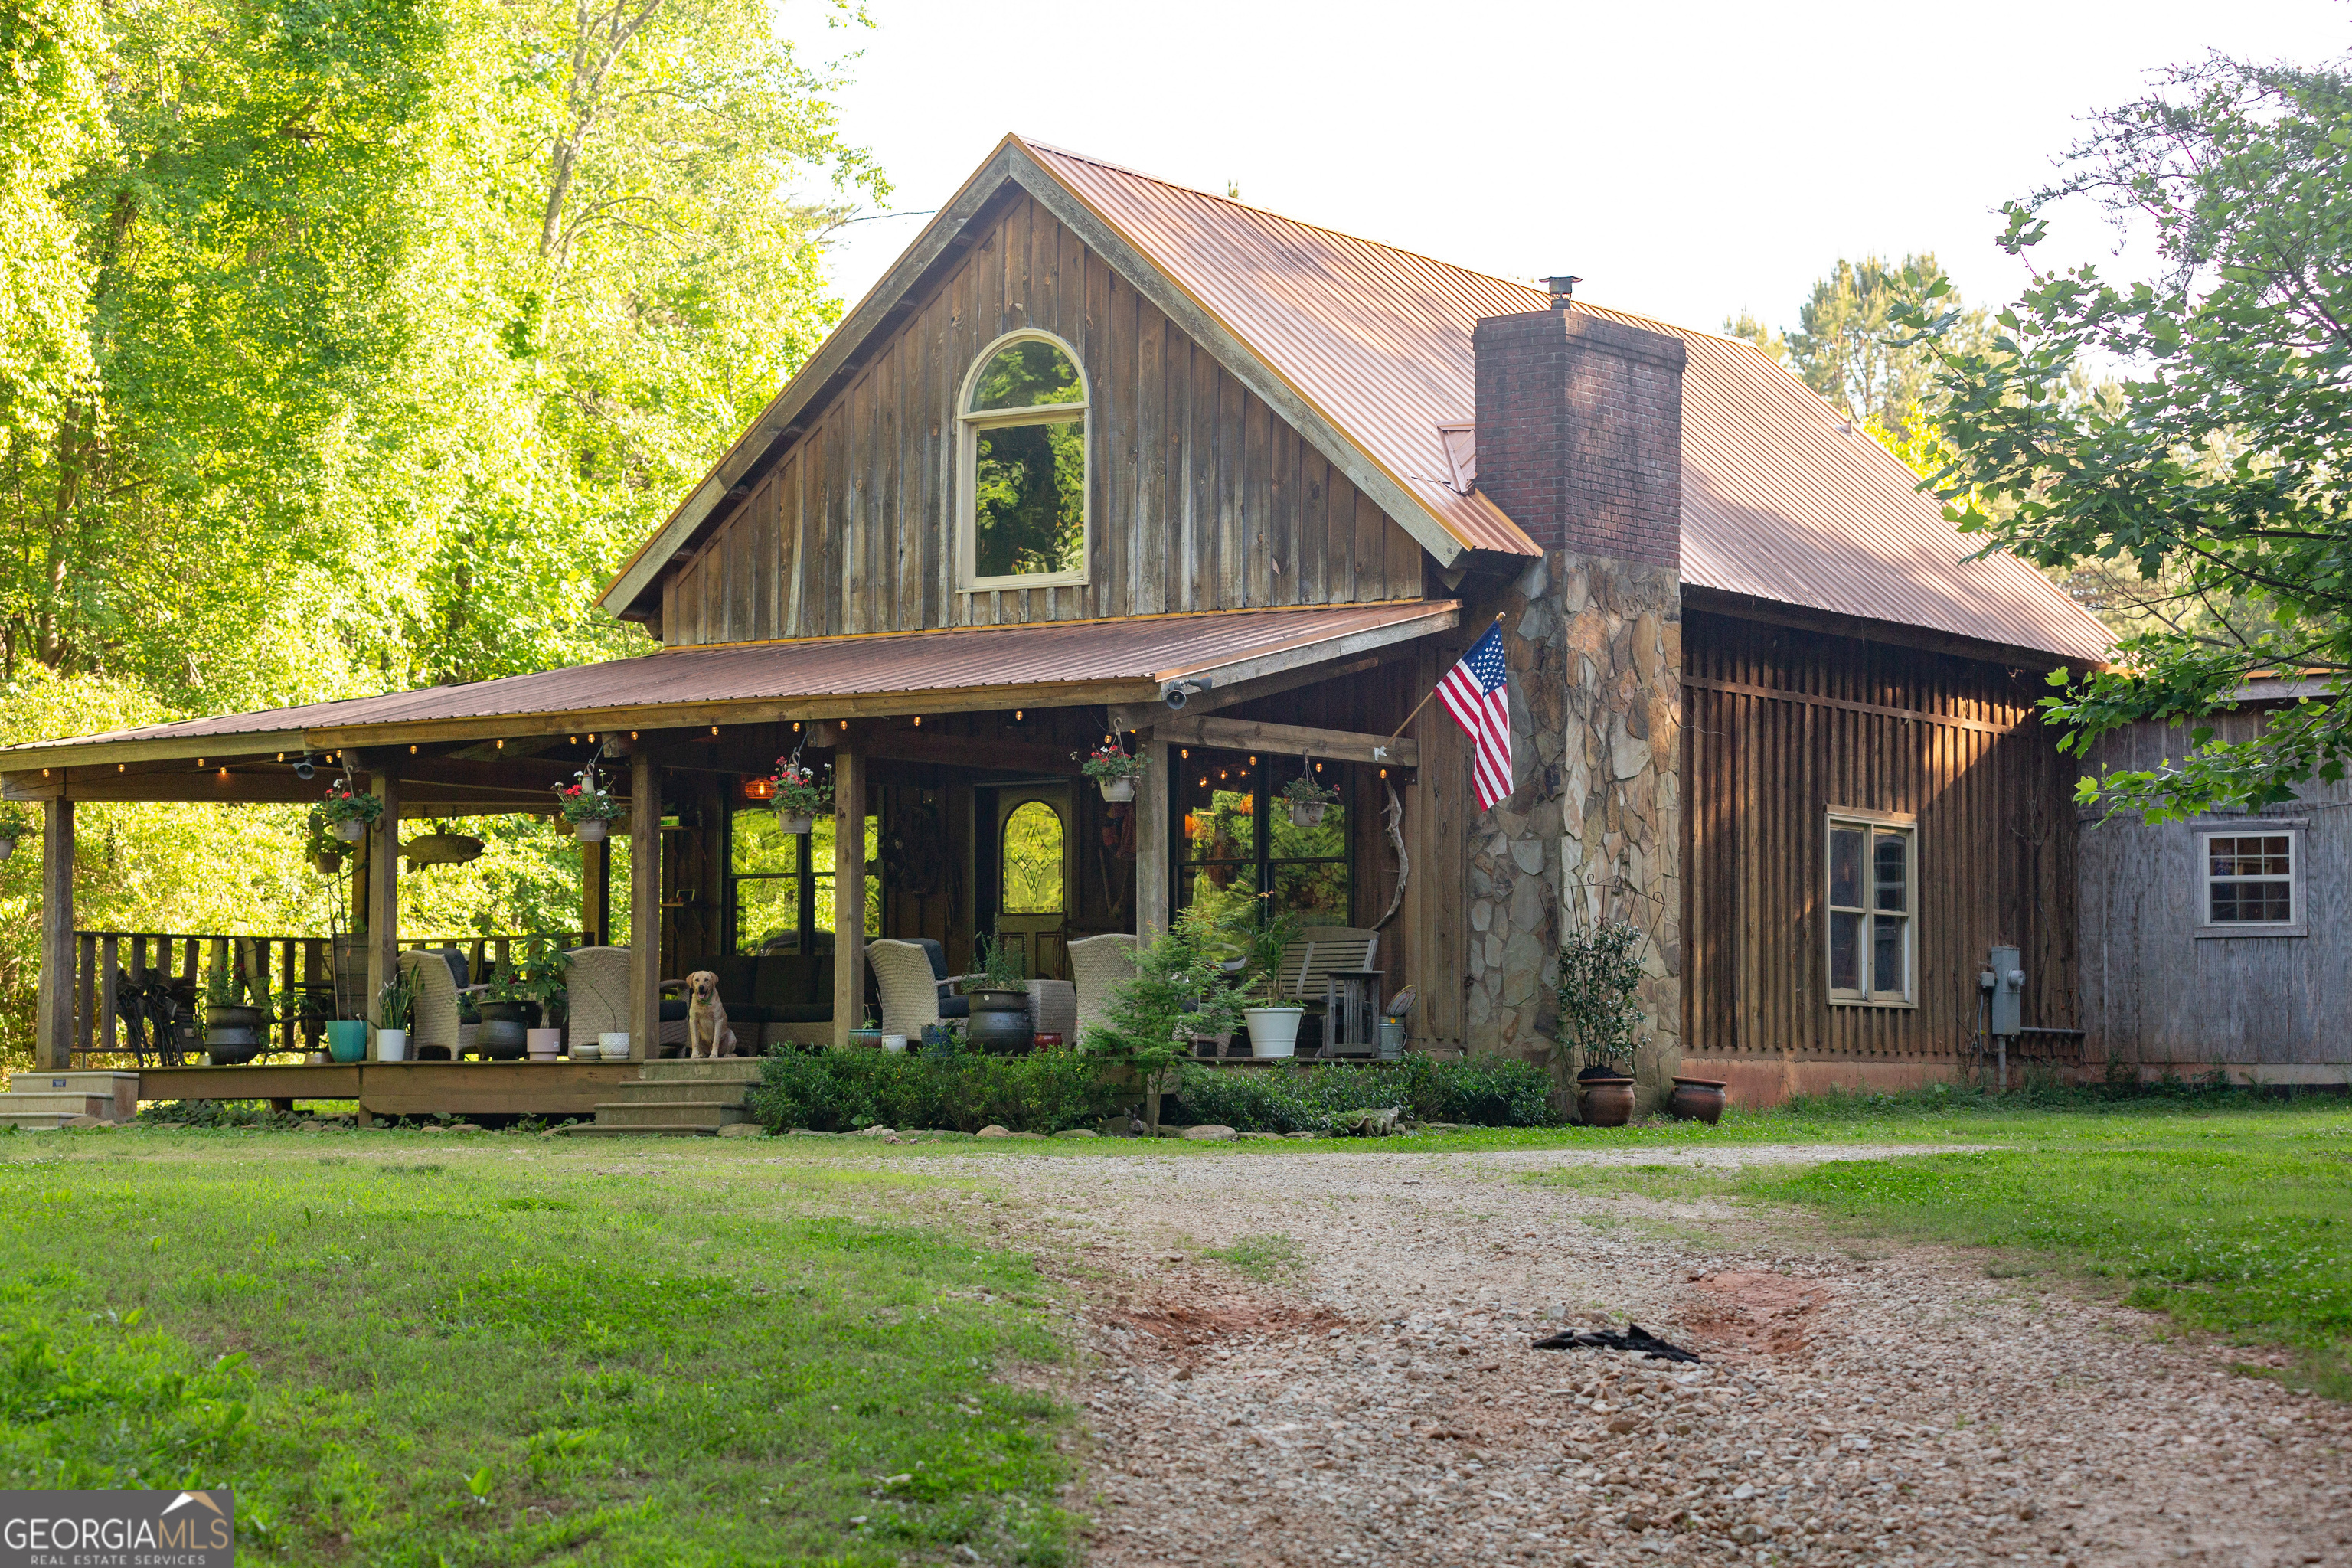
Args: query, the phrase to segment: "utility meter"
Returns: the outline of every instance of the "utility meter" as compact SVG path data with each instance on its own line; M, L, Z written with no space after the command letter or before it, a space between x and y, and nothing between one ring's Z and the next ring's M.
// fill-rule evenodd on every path
M1990 949L1987 972L1979 974L1979 986L1989 994L1990 1033L1995 1037L2014 1037L2021 1032L2021 995L2025 981L2018 948L1997 946Z

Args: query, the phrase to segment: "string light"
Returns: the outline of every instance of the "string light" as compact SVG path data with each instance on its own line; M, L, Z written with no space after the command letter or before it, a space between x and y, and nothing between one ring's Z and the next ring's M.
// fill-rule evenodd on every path
M715 737L719 735L719 727L713 724L710 728L710 734Z
M913 718L912 722L914 727L920 727L923 721L921 716L918 715Z
M500 750L504 749L506 742L504 739L499 739L496 742L496 748Z

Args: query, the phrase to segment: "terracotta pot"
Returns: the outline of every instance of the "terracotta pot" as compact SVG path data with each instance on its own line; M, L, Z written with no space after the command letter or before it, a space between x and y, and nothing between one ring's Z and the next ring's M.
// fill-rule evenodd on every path
M1634 1106L1633 1080L1629 1078L1589 1078L1580 1079L1579 1087L1582 1093L1583 1120L1586 1125L1600 1127L1622 1127L1629 1121Z
M1668 1104L1670 1114L1679 1120L1697 1120L1711 1125L1717 1121L1726 1106L1726 1081L1676 1077Z

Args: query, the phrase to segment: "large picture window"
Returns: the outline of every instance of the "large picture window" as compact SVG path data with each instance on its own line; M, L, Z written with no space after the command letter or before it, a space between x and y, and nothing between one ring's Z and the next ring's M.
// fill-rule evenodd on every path
M2253 821L2199 830L2195 835L2199 857L2199 935L2302 935L2307 931L2304 901L2300 824Z
M1834 1002L1904 1006L1913 1002L1915 954L1914 908L1916 826L1910 819L1832 811L1827 820L1826 890L1829 997Z
M735 952L751 955L831 952L835 917L834 885L835 824L830 814L816 816L809 834L784 835L772 808L735 811L730 826L729 895ZM866 816L866 933L880 935L881 879L877 864L880 824L876 815Z
M960 406L961 465L959 554L961 584L969 591L1084 583L1087 569L1087 399L1084 377L1069 347L1047 333L1014 333L990 345L974 365Z
M1318 779L1340 794L1312 826L1294 823L1278 791L1303 765L1297 760L1180 749L1171 755L1178 842L1178 908L1201 904L1219 916L1270 889L1273 906L1307 925L1346 926L1353 924L1352 867L1345 766L1336 763L1312 763Z

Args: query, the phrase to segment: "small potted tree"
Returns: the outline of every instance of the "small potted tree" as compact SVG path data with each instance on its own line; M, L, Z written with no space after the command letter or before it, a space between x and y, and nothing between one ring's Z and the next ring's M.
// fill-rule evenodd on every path
M1339 793L1317 780L1310 768L1285 784L1280 792L1292 825L1302 829L1319 826L1329 805L1339 800Z
M21 809L13 805L0 805L0 860L5 860L13 855L19 838L28 836L31 831L31 820Z
M383 814L383 801L373 795L354 793L344 781L331 782L317 810L335 837L346 843L356 843L363 838L368 829Z
M561 812L577 837L585 844L604 840L612 824L623 812L614 796L604 786L593 762L580 772L572 784L557 786Z
M829 767L824 771L827 776L822 784L815 767L801 765L794 758L780 758L771 781L780 831L788 837L810 833L817 815L830 811L834 803Z
M1235 983L1244 994L1244 1013L1253 1058L1286 1058L1294 1056L1304 1007L1280 997L1280 973L1285 953L1297 938L1297 921L1291 916L1273 910L1269 894L1260 894L1255 901L1236 906L1222 923L1230 951L1239 954Z
M1580 1066L1577 1078L1584 1122L1592 1126L1621 1127L1630 1120L1634 1101L1631 1068L1641 1012L1635 999L1641 976L1639 929L1624 921L1602 921L1589 928L1566 934L1560 945L1556 995L1559 1043Z
M967 1028L968 1042L976 1048L1015 1052L1025 1049L1033 1037L1026 974L1009 947L993 932L978 940L975 954L981 964L974 981L967 989L971 1015Z
M1080 1050L1097 1058L1133 1068L1139 1076L1156 1123L1158 1089L1181 1058L1190 1054L1192 1039L1229 1034L1242 1024L1242 1000L1224 956L1230 949L1201 905L1195 903L1179 914L1168 931L1142 946L1136 956L1136 975L1112 988L1100 1020L1088 1026L1080 1040Z
M1097 784L1106 802L1125 802L1133 800L1136 782L1146 770L1146 762L1141 756L1128 753L1115 737L1107 737L1104 742L1083 760L1081 772Z

